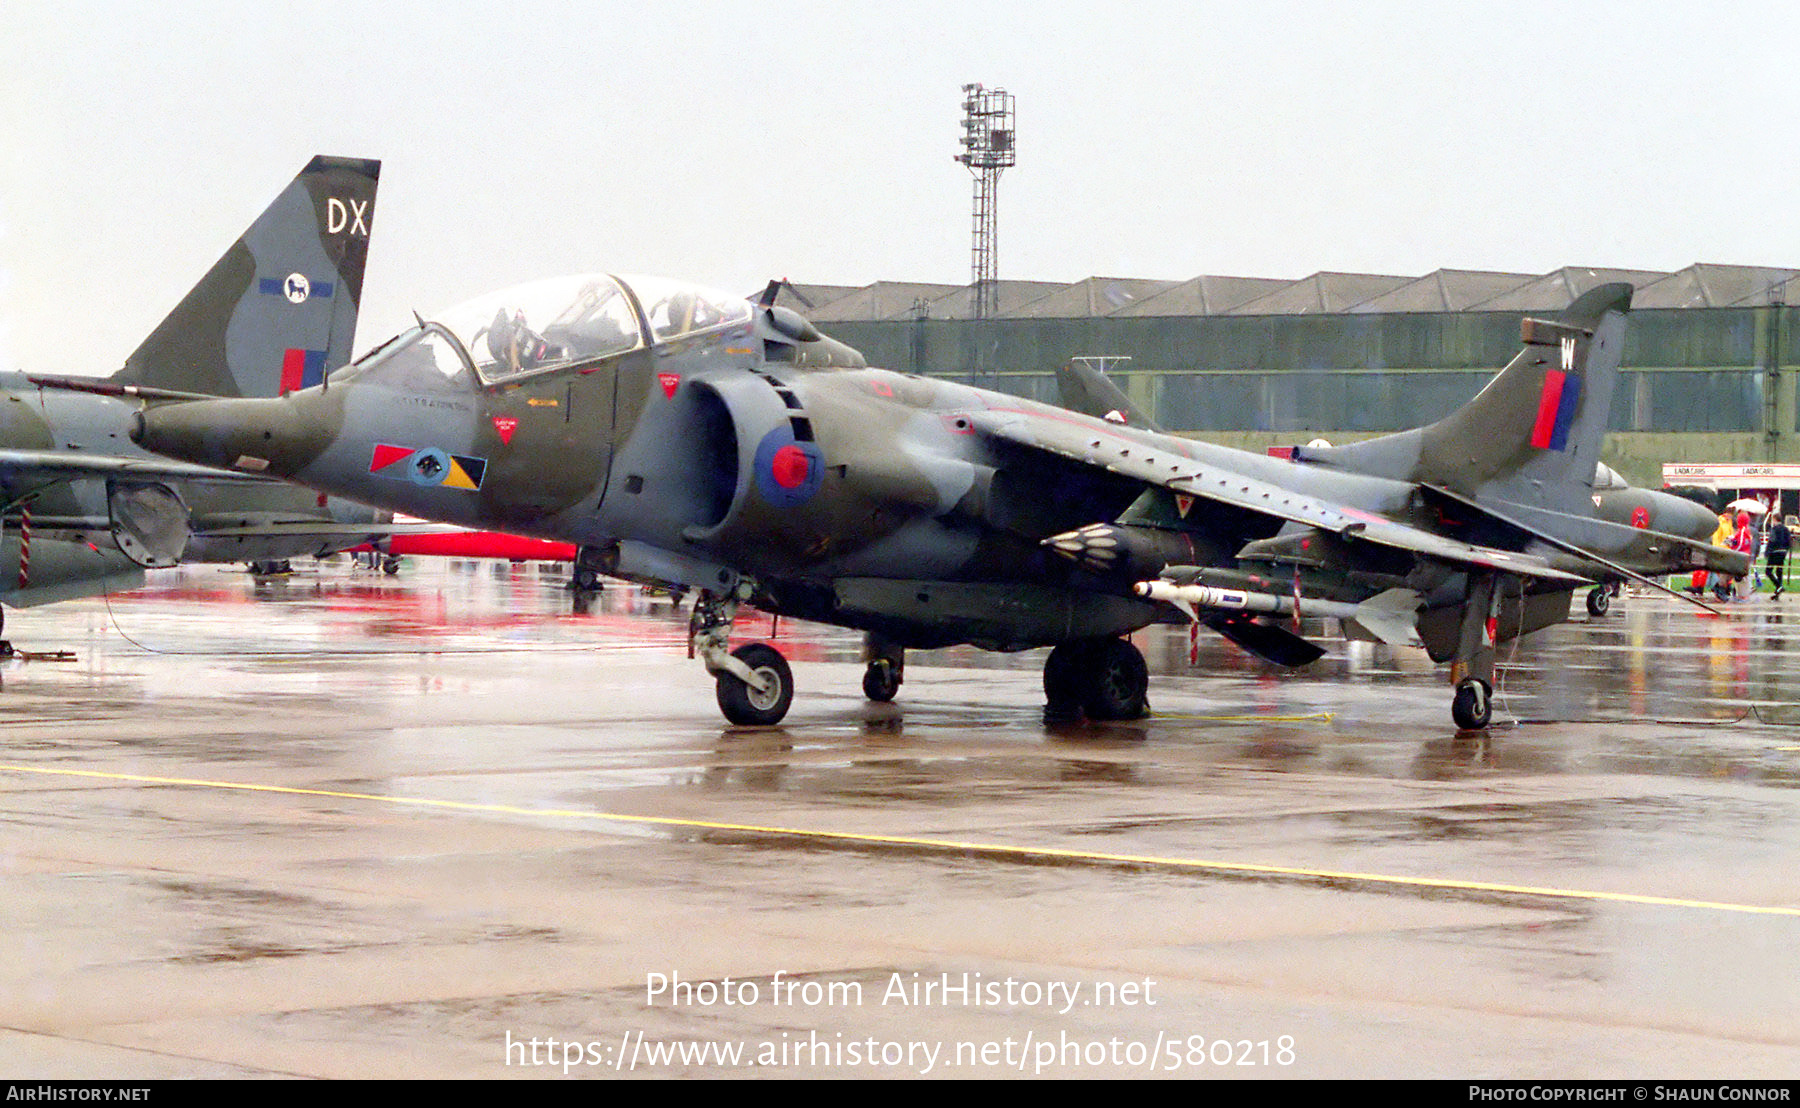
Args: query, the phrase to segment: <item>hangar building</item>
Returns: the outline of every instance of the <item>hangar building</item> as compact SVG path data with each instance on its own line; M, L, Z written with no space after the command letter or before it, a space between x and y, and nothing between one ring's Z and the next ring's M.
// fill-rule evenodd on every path
M1054 367L1075 357L1100 357L1137 404L1169 429L1252 450L1320 437L1338 442L1428 423L1464 402L1518 350L1520 318L1558 310L1595 285L1624 280L1637 287L1605 458L1633 483L1659 486L1664 463L1800 463L1800 413L1794 386L1800 363L1800 306L1787 303L1796 269L1698 264L1674 273L1570 267L1539 275L1445 270L1418 277L1322 272L1297 280L1205 275L1182 281L1092 277L1072 283L997 281L999 312L986 322L971 319L971 287L882 281L865 287L802 285L783 288L782 300L886 368L960 380L1015 394L1055 401Z

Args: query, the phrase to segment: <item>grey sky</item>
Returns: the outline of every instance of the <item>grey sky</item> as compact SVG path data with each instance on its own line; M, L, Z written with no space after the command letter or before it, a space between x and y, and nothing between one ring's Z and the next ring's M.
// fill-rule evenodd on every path
M109 373L315 151L384 160L358 349L365 349L422 312L522 279L589 269L669 274L748 293L772 276L855 286L878 280L968 281L970 176L954 162L961 83L977 80L1017 95L1021 160L1000 183L1000 276L1068 282L1095 274L1183 279L1203 273L1299 277L1324 269L1416 275L1442 267L1540 272L1565 264L1673 269L1695 262L1800 266L1800 228L1789 192L1800 179L1800 111L1791 59L1800 51L1800 8L1748 3L1109 3L545 3L8 2L0 6L0 114L8 138L0 194L0 368Z

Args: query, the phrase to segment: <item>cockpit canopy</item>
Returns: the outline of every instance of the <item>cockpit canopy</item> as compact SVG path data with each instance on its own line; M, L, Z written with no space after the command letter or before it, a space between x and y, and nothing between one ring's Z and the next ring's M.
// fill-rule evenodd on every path
M642 304L653 341L660 342L750 319L750 304L738 297L660 278L583 275L543 280L492 293L444 311L434 318L460 340L482 379L490 384L522 375L586 362L635 349L645 343L635 304Z
M590 274L541 280L490 293L435 314L425 327L402 336L360 359L352 369L363 370L411 351L402 361L415 362L421 347L442 374L451 378L467 366L490 386L529 375L580 365L639 348L752 321L752 306L740 297L668 279Z

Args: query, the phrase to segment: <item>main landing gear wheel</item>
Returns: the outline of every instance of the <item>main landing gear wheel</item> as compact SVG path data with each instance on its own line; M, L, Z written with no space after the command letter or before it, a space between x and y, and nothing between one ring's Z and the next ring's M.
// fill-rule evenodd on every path
M727 671L716 674L717 701L722 712L730 723L755 726L770 726L782 721L791 704L795 690L790 667L780 653L766 644L751 642L732 651L732 656L744 663L765 686L762 690L754 687Z
M1487 729L1491 720L1491 686L1484 680L1477 678L1468 678L1457 684L1452 705L1453 720L1460 729L1470 731Z
M866 697L872 701L885 703L893 700L897 694L901 683L899 671L887 660L877 660L869 662L862 680L862 687Z
M1127 639L1104 638L1065 643L1053 649L1046 663L1044 678L1049 715L1072 716L1077 708L1097 722L1142 718L1148 712L1147 697L1148 671L1142 655Z

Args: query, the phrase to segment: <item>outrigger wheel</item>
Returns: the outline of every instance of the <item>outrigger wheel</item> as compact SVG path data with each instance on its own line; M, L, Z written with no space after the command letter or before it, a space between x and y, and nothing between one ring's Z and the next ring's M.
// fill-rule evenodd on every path
M749 643L731 652L732 656L743 662L764 685L762 689L755 688L729 672L719 672L716 677L717 701L722 712L730 723L742 725L771 726L783 719L795 694L790 666L778 651L764 643Z
M1491 687L1488 682L1479 678L1466 678L1456 686L1452 706L1453 720L1460 729L1470 731L1487 729L1491 720Z
M1590 590L1586 595L1586 607L1590 617L1602 617L1609 611L1611 598L1615 593L1616 586L1601 584Z
M1044 679L1048 712L1053 715L1073 715L1077 707L1093 721L1140 719L1148 712L1147 696L1148 668L1140 651L1123 638L1096 638L1065 643L1053 648L1045 666Z

